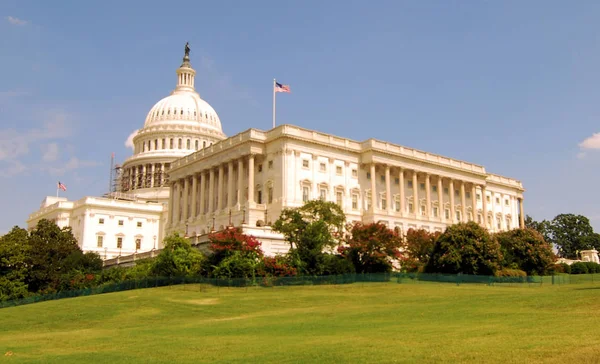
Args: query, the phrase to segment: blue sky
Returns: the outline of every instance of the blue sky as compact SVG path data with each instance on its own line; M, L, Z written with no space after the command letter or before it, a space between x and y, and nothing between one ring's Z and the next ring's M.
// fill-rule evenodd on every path
M57 179L69 186L66 196L73 199L100 194L107 191L111 151L120 162L132 154L124 143L130 132L141 127L150 108L173 89L185 42L190 41L192 64L197 71L196 85L200 95L216 109L228 136L252 127L266 129L271 126L272 78L291 86L293 94L278 94L278 123L289 123L358 140L372 137L484 165L488 171L520 179L526 188L525 211L536 219L549 219L562 212L587 215L598 232L600 228L600 194L597 189L600 170L600 100L600 1L321 1L286 2L282 1L105 1L99 2L2 0L0 6L0 210L0 234L24 222L46 195L54 195Z

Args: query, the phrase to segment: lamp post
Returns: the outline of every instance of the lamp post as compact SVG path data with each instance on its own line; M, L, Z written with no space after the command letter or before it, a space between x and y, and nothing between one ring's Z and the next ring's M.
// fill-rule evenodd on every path
M189 238L188 233L188 223L186 223L185 226L185 233L184 238L187 238L185 239Z
M105 253L104 259L106 260L107 258L107 249L109 248L105 247L104 249Z
M243 208L242 224L242 225L245 224L245 214L246 210L247 209Z
M212 219L212 232L215 232L215 216L213 216Z
M155 234L153 237L153 250L157 249L156 248L156 240L157 238Z

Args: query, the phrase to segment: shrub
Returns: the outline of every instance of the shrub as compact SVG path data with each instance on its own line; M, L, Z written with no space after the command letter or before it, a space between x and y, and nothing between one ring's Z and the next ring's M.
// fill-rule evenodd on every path
M500 277L526 277L527 273L526 272L522 270L516 269L503 268L503 269L498 270L495 275L495 276Z
M337 275L350 274L355 273L355 267L351 262L340 255L325 254L321 257L322 261L321 263L322 267L322 275Z
M599 273L600 271L600 264L598 264L594 262L584 262L588 269L588 273Z
M423 229L414 229L410 228L407 232L402 245L403 249L403 256L401 264L401 270L405 272L423 272L433 251L436 239L442 234L439 232L431 233Z
M502 266L506 267L519 269L525 271L529 275L542 275L546 273L546 268L554 262L555 257L550 244L546 243L542 235L538 232L532 229L513 229L513 230L497 233L495 236L501 247L503 257Z
M259 274L263 276L286 277L295 276L297 275L297 271L296 267L292 266L289 256L284 256L278 255L274 257L264 257L259 268Z
M212 276L216 278L226 279L239 278L256 278L260 262L257 258L248 256L239 251L234 251L222 260L219 265L213 268Z
M584 262L576 262L571 265L571 274L586 274L589 272L587 264Z

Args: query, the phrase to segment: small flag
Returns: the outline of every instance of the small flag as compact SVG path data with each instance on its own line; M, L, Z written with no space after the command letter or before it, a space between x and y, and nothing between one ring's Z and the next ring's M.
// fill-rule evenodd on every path
M58 182L58 189L65 191L67 191L67 187L59 181Z
M288 85L283 85L279 83L276 82L275 85L275 92L282 92L291 93L290 86Z

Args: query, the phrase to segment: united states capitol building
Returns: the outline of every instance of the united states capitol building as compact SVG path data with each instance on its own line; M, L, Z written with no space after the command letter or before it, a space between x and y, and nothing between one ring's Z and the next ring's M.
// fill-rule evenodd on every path
M26 223L31 230L41 218L53 220L61 227L70 226L82 249L96 252L106 259L163 248L162 237L176 231L188 237L195 243L205 241L209 232L236 225L261 240L266 254L285 252L289 245L269 227L285 208L298 207L308 200L319 199L335 202L343 208L349 222L381 222L402 233L413 227L442 232L446 226L459 222L474 221L495 232L524 226L523 198L524 188L519 180L490 173L482 166L374 139L356 141L292 125L281 125L266 131L251 128L228 138L223 132L220 119L215 111L195 90L195 74L187 46L183 62L177 70L177 85L170 95L157 102L148 113L144 125L133 138L134 152L118 169L116 190L102 197L85 197L74 202L61 197L46 197L39 210L30 215Z

